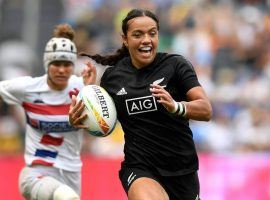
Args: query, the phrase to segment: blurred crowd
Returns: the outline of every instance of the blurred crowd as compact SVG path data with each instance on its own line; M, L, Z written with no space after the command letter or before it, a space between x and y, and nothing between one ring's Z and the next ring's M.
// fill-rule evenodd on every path
M197 72L200 83L205 89L212 102L214 114L211 122L200 122L190 121L197 147L200 152L226 153L237 152L266 152L270 150L270 1L266 0L172 0L136 0L132 1L122 0L66 0L61 21L70 23L76 30L75 42L78 48L78 52L97 53L111 53L121 46L121 19L130 8L141 7L147 8L156 12L160 19L160 41L159 50L183 55L189 59ZM0 80L11 78L15 76L31 74L33 69L40 65L40 72L44 74L42 64L42 55L35 55L35 49L28 49L22 41L7 42L3 41L0 44ZM17 108L9 107L0 101L0 153L11 153L21 151L23 147L23 114L18 114ZM123 144L123 134L119 125L114 133L107 138L95 138L88 135L84 147L84 152L110 156L121 155ZM75 72L78 73L83 66L82 62L84 58L80 58ZM103 67L96 65L101 74ZM25 49L16 54L21 46ZM10 50L11 58L6 57ZM45 42L49 38L43 38ZM25 55L20 59L20 55Z

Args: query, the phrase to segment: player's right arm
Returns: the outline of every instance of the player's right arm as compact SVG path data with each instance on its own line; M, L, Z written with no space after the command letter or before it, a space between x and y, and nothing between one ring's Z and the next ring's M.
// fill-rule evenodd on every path
M32 77L20 77L14 79L2 81L0 83L0 96L6 103L11 104L17 104L21 105L25 96L26 83L28 83L31 78Z
M70 125L71 125L76 128L88 128L87 126L82 123L87 117L87 114L83 114L83 111L85 106L82 101L83 100L77 101L75 94L74 96L73 94L72 98L72 102L69 109L69 121Z

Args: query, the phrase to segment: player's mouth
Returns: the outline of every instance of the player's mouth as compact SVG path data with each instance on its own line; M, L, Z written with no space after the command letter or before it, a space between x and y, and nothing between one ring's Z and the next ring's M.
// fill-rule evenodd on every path
M143 57L148 57L152 55L152 50L154 49L150 46L143 46L145 47L140 47L138 50Z
M68 77L64 76L56 76L55 78L60 81L67 81L68 79Z

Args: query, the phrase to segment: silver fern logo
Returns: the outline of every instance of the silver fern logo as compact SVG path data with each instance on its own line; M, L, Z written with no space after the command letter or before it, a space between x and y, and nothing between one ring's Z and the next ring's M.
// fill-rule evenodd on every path
M163 76L163 78L153 81L153 83L151 84L155 85L159 85L163 82L165 78ZM162 85L164 86L160 85L163 87L166 87L166 85Z
M136 176L137 175L132 172L128 178L127 180L128 184L128 186L129 186Z

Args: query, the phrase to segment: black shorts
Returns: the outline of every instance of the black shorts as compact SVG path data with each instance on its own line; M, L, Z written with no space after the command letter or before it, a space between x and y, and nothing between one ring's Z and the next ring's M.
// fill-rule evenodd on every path
M121 169L119 173L119 177L122 183L122 185L126 193L128 194L129 187L130 187L133 182L137 179L141 177L145 177L153 179L160 183L162 186L166 191L169 196L170 200L200 200L199 195L200 188L199 183L198 175L197 172L194 172L189 174L178 176L162 176L151 173L148 169L130 168L126 167Z

